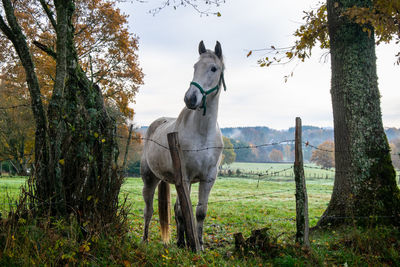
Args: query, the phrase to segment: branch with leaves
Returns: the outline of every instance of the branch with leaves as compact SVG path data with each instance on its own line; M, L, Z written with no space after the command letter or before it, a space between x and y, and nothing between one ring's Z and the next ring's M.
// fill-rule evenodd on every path
M198 1L194 0L166 0L161 3L161 5L148 11L150 14L155 15L159 13L164 9L170 7L171 7L176 10L177 8L182 7L190 7L195 10L195 11L201 15L207 16L211 15L215 15L219 17L222 15L219 11L213 11L211 7L213 6L218 7L222 4L226 2L226 0L202 0Z
M327 8L325 3L320 2L318 7L309 11L304 11L303 24L293 34L296 38L294 45L289 47L277 48L274 45L269 48L252 50L247 53L248 58L253 52L260 53L264 53L264 56L257 61L260 67L268 67L272 65L286 64L296 59L302 63L311 56L313 48L318 45L321 49L330 49L330 44L328 32ZM350 20L362 26L364 31L371 33L371 25L375 32L377 39L376 44L384 43L388 43L395 39L397 45L400 41L400 1L396 0L373 0L373 8L357 7L346 8L342 7L336 2L334 7L341 11L342 16L346 16ZM400 52L396 54L397 60L397 64L400 64ZM284 76L286 80L290 76Z

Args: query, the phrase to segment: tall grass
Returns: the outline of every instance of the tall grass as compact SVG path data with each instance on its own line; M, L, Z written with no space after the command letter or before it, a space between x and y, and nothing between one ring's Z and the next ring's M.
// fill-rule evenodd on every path
M399 230L382 227L371 229L362 229L351 227L339 229L315 232L311 233L311 251L303 250L294 243L295 227L295 186L293 181L287 177L274 177L266 180L244 179L233 177L220 177L216 182L211 192L204 230L205 252L197 254L177 248L175 244L164 247L161 240L156 199L154 205L154 214L150 229L150 240L148 244L142 244L141 239L143 228L143 213L144 203L141 195L142 183L141 178L128 178L122 187L121 199L127 195L131 208L129 216L128 235L105 236L100 233L84 239L85 242L76 243L72 237L82 233L77 227L61 222L57 225L47 225L47 237L42 232L44 222L32 224L22 221L20 229L14 237L14 249L2 247L0 254L0 263L15 263L26 265L34 263L40 265L71 264L157 266L203 266L263 266L267 265L284 266L346 265L351 266L386 266L399 264L400 239ZM235 252L233 233L242 232L247 238L253 229L269 227L269 233L278 238L279 253L274 258L268 258L260 252L254 251L247 254ZM314 226L327 206L332 191L333 179L308 179L307 186L309 201L310 226ZM0 178L0 199L6 201L8 195L12 198L17 197L19 186L24 183L25 178ZM233 163L232 167L256 172L271 168L288 168L282 164L274 165ZM193 205L197 205L198 185L194 184L191 196ZM176 240L175 220L172 219L172 240ZM173 204L176 198L175 190L171 190ZM6 211L9 207L2 205L0 210ZM16 253L20 253L19 257L22 261L16 261ZM22 244L32 244L29 248Z

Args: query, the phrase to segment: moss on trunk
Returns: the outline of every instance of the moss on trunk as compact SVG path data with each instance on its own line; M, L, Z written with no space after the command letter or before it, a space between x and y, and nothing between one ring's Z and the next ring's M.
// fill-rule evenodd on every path
M390 150L383 127L376 70L375 39L372 27L368 27L369 32L340 14L347 8L355 6L371 7L372 3L370 0L327 0L328 19L331 53L332 70L331 91L333 107L335 143L336 175L332 197L328 207L317 226L323 226L342 223L355 220L361 223L370 222L369 217L374 217L373 222L381 221L399 223L400 205L399 191L396 184L394 169L390 157Z
M112 222L118 222L120 213L118 197L123 178L118 171L117 161L118 149L115 138L116 124L115 120L109 115L105 106L100 88L89 80L79 65L78 58L74 44L74 29L72 21L72 16L74 12L74 0L54 0L57 19L56 24L54 18L50 18L57 34L57 49L56 53L45 47L41 49L46 52L51 51L50 55L56 60L56 78L47 114L44 110L40 94L40 90L31 55L23 34L15 17L13 8L10 0L3 0L8 26L0 15L0 28L13 43L27 74L27 81L32 101L32 108L36 123L35 156L35 170L32 181L35 185L30 187L30 208L36 216L45 215L68 218L72 214L79 218L81 223L90 223L91 227L107 225ZM46 12L47 16L52 16L52 12Z

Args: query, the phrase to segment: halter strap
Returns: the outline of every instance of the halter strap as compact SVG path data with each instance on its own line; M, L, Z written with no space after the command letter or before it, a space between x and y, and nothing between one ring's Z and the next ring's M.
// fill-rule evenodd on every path
M218 91L222 82L224 89L225 92L226 90L226 86L223 72L221 72L221 75L218 84L214 87L206 91L197 83L192 81L190 84L196 86L200 91L203 96L202 99L202 104L201 108L203 108L203 116L205 116L206 112L206 99L207 95L208 95L215 91L219 92Z

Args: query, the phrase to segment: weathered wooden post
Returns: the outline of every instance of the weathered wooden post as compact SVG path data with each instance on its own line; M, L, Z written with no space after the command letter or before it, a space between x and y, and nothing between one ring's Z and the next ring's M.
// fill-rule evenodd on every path
M200 251L200 245L197 233L196 224L194 219L192 206L190 198L189 189L188 183L184 179L182 172L181 163L182 154L179 143L178 138L178 132L167 133L167 137L171 156L174 170L174 174L177 179L175 185L177 192L184 220L186 241L189 247L195 252Z
M133 124L131 124L129 129L129 133L127 141L126 146L124 157L123 163L122 166L122 170L124 173L125 176L126 174L126 169L125 171L126 167L127 159L129 148L129 144L130 146L131 139L133 128Z
M308 199L306 187L305 180L303 165L302 142L302 132L301 119L298 117L296 117L295 143L295 157L294 170L296 186L296 226L297 230L296 235L296 241L305 246L309 247L309 231L308 208Z

